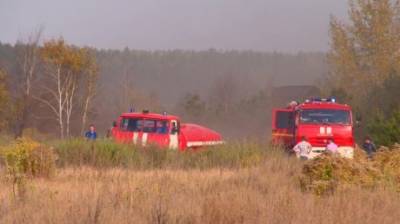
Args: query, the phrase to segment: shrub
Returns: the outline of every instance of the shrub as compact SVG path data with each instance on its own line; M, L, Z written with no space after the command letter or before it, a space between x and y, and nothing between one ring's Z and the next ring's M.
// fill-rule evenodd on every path
M12 182L14 197L18 195L19 199L25 199L26 185L26 178L39 177L48 177L52 176L55 170L55 155L52 149L46 146L27 138L21 138L6 146L1 147L1 156L5 161L8 179Z
M368 162L364 163L357 160L350 160L345 158L330 156L332 155L324 155L304 164L302 172L303 175L300 180L302 190L311 191L318 195L333 193L339 186L354 185L365 187L374 187L380 175L379 171L370 164Z
M14 142L9 145L3 147L2 152L6 165L7 170L9 174L14 175L26 175L29 177L49 177L53 174L55 166L55 161L56 157L53 151L53 149L39 143L28 138L20 138Z
M313 192L318 195L322 195L332 193L340 187L352 185L364 188L374 188L379 186L388 187L400 191L400 147L398 145L390 149L380 149L373 159L374 160L368 160L364 152L360 149L356 149L355 160L350 160L329 155L324 155L313 160L306 162L303 167L302 174L300 178L300 185L303 190Z
M400 109L396 109L398 110L393 111L391 115L388 117L384 116L382 113L377 114L375 118L370 122L369 123L367 127L373 138L378 145L382 145L391 146L397 142L400 142Z

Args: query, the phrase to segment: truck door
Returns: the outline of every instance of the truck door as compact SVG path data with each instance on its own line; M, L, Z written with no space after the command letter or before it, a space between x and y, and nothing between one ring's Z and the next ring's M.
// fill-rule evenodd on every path
M118 140L124 143L131 143L134 133L130 131L131 119L125 117L121 117L119 123L119 131L117 137Z
M168 120L160 120L157 119L153 120L147 120L145 126L146 124L147 129L145 130L147 135L143 135L142 139L146 139L146 142L142 140L142 144L146 145L146 143L151 144L161 147L165 148L169 146L169 125Z
M287 147L293 147L294 142L295 122L294 110L284 109L273 110L272 127L272 139L273 143L279 144L283 144Z
M180 123L176 120L171 120L170 136L169 147L171 149L177 150L179 146L179 141Z

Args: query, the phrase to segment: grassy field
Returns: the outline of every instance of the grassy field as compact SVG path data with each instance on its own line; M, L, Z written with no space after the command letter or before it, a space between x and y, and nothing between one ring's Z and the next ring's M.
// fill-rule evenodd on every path
M98 143L95 147L80 140L74 140L69 142L57 142L51 143L57 156L57 160L54 174L47 177L35 177L28 175L23 183L24 193L16 193L3 160L0 188L0 223L364 223L397 223L400 218L400 193L386 185L378 185L366 188L357 184L346 185L336 188L332 194L318 195L311 191L304 191L300 180L304 175L305 164L275 149L252 143L239 143L196 153L181 153L148 149L135 149L131 146L116 145L107 141ZM339 159L331 164L339 164Z

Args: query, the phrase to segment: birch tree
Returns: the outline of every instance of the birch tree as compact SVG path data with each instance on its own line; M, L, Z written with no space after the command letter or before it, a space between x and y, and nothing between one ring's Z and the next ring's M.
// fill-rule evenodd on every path
M28 37L27 41L18 41L15 47L16 48L17 58L18 67L20 72L21 81L19 84L20 89L17 90L22 94L18 99L17 108L16 124L15 131L16 137L20 137L24 129L29 118L32 94L32 89L33 83L37 75L37 68L39 64L40 59L39 50L39 44L41 37L43 29L39 28L38 30L34 32Z
M41 51L41 57L44 63L44 69L43 81L41 86L42 94L34 98L49 108L50 112L54 115L54 119L58 122L59 128L59 134L61 138L68 137L71 135L71 119L78 100L77 95L79 87L80 89L79 81L85 74L85 70L87 66L88 57L90 57L86 49L80 49L66 44L63 39L46 41Z
M83 83L84 89L83 97L82 102L82 115L81 122L82 120L81 129L81 134L83 134L87 124L88 116L90 109L92 105L91 104L96 94L98 73L98 67L96 63L95 59L92 55L92 57L86 57L87 61L85 63L85 68L86 66L84 81Z

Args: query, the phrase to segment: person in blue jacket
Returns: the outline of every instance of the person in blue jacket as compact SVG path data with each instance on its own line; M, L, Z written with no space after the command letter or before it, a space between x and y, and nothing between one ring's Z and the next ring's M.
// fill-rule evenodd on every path
M376 152L377 151L376 148L375 144L373 142L370 137L367 136L365 139L363 144L362 147L367 154L369 158L372 158Z
M94 125L90 125L89 128L89 132L88 130L85 134L86 139L89 140L96 140L97 138L97 134L95 128L95 126Z

